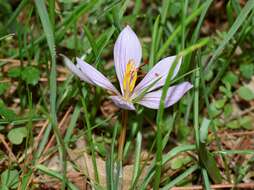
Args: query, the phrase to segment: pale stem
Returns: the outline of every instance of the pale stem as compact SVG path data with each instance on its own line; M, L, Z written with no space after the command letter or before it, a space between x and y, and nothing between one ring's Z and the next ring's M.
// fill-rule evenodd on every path
M122 113L122 125L120 134L118 142L118 159L119 161L123 161L123 151L125 142L126 134L127 126L128 116L128 112L127 110L123 110Z

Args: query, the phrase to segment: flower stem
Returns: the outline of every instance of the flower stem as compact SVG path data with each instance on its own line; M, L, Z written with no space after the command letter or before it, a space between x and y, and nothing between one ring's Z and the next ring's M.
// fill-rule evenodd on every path
M123 161L123 151L125 142L126 134L127 126L128 116L128 112L127 110L123 110L122 113L122 126L118 142L118 159L119 161Z

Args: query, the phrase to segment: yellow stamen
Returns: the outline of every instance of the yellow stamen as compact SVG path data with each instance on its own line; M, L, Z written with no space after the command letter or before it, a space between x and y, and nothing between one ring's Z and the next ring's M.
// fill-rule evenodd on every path
M124 95L125 98L129 98L129 96L133 90L134 89L137 78L137 70L134 63L134 60L129 60L128 64L126 65L126 69L125 71L123 83Z

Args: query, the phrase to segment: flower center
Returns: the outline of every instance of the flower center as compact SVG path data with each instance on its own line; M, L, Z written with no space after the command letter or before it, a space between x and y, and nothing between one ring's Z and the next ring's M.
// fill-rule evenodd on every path
M123 82L124 96L125 99L128 99L133 90L134 89L137 78L137 70L134 63L134 60L130 59L132 60L129 60L126 66Z

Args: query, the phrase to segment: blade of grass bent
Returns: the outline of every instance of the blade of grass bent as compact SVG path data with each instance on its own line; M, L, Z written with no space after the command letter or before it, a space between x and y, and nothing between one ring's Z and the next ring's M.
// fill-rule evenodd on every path
M194 150L196 149L196 146L194 145L179 145L168 152L167 154L163 155L162 160L162 165L166 164L166 163L178 154L182 152L184 152ZM153 177L155 173L155 169L156 165L155 166L155 161L154 159L150 167L151 168L149 168L145 178L144 179L140 187L140 189L144 190L145 188L146 190L147 186Z
M61 174L50 169L43 165L39 164L35 166L36 169L44 173L49 176L56 178L62 181L64 180L64 178ZM78 190L76 186L71 183L71 182L68 181L66 182L69 189L72 190Z
M203 39L198 43L193 45L179 53L173 63L172 66L169 71L164 85L162 89L162 93L160 103L159 109L157 113L156 124L157 127L156 140L157 149L156 154L156 171L155 178L154 189L158 189L159 188L161 172L162 158L162 142L161 144L162 138L161 133L162 127L162 123L164 110L165 100L167 93L168 89L170 86L171 82L171 78L172 76L178 61L180 57L182 57L203 46L207 44L210 41L207 39Z

